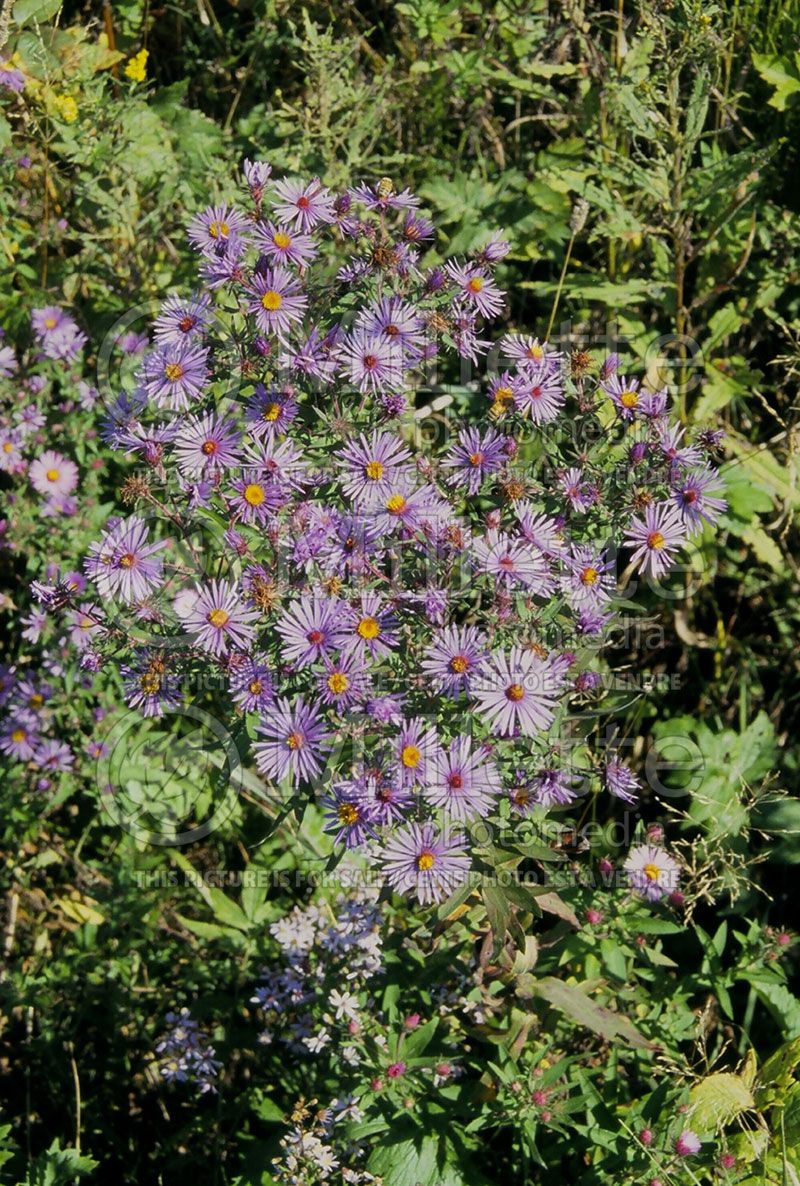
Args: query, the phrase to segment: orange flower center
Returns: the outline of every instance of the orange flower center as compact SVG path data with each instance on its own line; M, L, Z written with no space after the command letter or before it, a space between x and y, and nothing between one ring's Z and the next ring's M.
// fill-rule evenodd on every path
M347 803L341 803L337 810L338 819L343 825L351 826L357 822L360 816L358 809L353 804Z
M467 657L463 655L456 655L451 660L449 665L451 670L452 671L457 674L465 674L469 668L469 661Z
M597 569L591 566L587 566L581 573L580 576L581 584L591 586L595 584L599 578L599 574Z
M473 277L467 282L467 287L472 293L476 294L481 292L484 286L484 282L482 278L478 277Z
M136 562L136 556L132 553L126 553L121 556L119 562L120 567L128 569L132 568Z
M661 550L665 544L665 539L662 533L658 531L653 531L647 537L647 545L654 550Z
M506 695L507 699L513 702L520 702L524 697L524 689L521 684L513 683L506 690Z

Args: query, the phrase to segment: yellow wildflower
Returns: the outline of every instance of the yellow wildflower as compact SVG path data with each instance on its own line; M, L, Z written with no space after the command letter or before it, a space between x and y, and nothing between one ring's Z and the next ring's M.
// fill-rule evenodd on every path
M143 82L146 77L146 65L149 54L147 49L142 49L128 61L124 72L127 77L136 82Z
M67 123L72 123L78 118L78 109L77 104L74 98L67 94L55 96L55 105L58 112L62 119Z

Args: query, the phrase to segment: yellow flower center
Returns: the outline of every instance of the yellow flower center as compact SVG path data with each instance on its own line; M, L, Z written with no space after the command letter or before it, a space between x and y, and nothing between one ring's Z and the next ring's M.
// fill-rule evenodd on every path
M276 247L280 249L285 249L291 246L292 239L290 235L283 231L277 231L273 236L273 242Z
M599 578L599 574L597 569L591 566L587 566L580 575L581 584L590 586L595 584Z
M386 502L386 510L393 514L399 514L404 510L407 504L406 500L403 495L400 494L390 495Z
M55 328L57 324L57 320L53 317L49 317L45 319L44 325L47 329L51 329Z
M456 655L451 660L449 665L451 670L452 671L457 674L465 674L469 668L469 661L467 657L463 655Z
M201 446L201 452L206 456L213 456L218 450L218 446L216 442L212 440L206 440Z
M262 680L254 679L249 683L248 688L249 692L253 695L259 695L263 688Z
M44 698L40 693L35 693L30 696L28 703L30 707L35 709L41 707L44 703Z
M419 871L428 871L433 868L436 862L436 856L431 850L425 850L416 858L416 864Z
M530 801L531 796L529 790L522 787L514 789L511 794L512 800L516 806L525 807Z
M343 803L338 806L337 812L338 818L341 823L347 826L351 826L358 821L360 814L358 810L353 804L347 803Z
M522 700L524 696L524 690L522 685L514 683L509 686L506 690L506 695L507 699L513 702L518 702Z
M379 622L373 617L368 616L361 619L356 627L356 631L360 637L366 640L371 640L376 638L380 632Z
M544 349L539 345L534 343L527 351L528 357L539 362L544 356Z
M630 409L637 406L639 398L637 393L631 390L626 390L620 396L620 402L624 408Z
M169 381L174 382L180 380L183 375L183 367L178 363L168 363L165 365L164 372L166 377Z
M60 475L60 470L53 468L46 471L46 477L48 481L53 482L57 481Z
M264 489L261 485L254 483L246 485L243 495L245 502L252 507L259 507L264 501L266 496Z
M297 732L293 732L287 736L286 743L289 749L293 751L302 748L303 742L303 736Z
M281 306L283 302L282 296L276 290L268 290L261 296L261 304L264 309L268 311L277 311Z
M276 421L279 417L281 412L281 404L274 402L267 406L263 414L263 418L267 421L272 422Z
M348 689L350 682L348 676L342 672L334 672L327 678L327 685L330 691L335 695L339 695L343 693Z
M209 612L207 619L210 624L216 628L221 629L228 623L230 616L227 611L221 608L216 608Z
M136 556L132 553L126 553L120 557L119 563L120 567L128 569L132 568L136 562Z
M381 479L384 473L384 466L379 460L370 460L365 467L365 474L368 479L377 481Z
M4 452L8 454L12 452L14 447L12 443L8 441L4 442L2 447Z
M513 400L513 390L509 387L503 386L496 389L494 396L495 401L502 403Z
M652 863L649 863L643 867L643 872L648 881L657 882L660 876L660 872L659 867Z
M482 278L478 277L473 277L467 282L467 287L472 293L476 294L481 292L484 286L484 282Z
M141 690L148 695L156 695L160 689L161 683L160 677L156 673L150 672L146 672L141 676L139 681Z
M230 231L229 225L225 222L216 220L209 223L208 232L211 237L215 239L220 238L227 238Z
M654 550L661 550L665 544L665 539L662 533L658 531L653 531L647 537L647 545Z
M17 729L12 732L11 736L13 742L18 743L23 742L26 738L26 733L24 729Z
M418 766L421 759L421 754L419 749L413 744L408 744L403 749L401 753L401 761L404 766L409 769L414 769Z

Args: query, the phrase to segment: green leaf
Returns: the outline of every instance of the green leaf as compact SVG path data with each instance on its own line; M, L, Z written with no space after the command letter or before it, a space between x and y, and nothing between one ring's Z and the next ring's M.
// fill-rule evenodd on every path
M535 991L552 1005L565 1013L577 1022L609 1041L619 1040L639 1049L654 1050L658 1047L642 1035L629 1019L603 1006L598 1005L578 987L552 977L547 977L536 982Z
M775 89L768 103L779 111L784 111L790 98L800 91L800 53L795 52L793 56L786 55L762 54L752 52L752 61L761 78Z
M12 19L20 27L33 21L42 22L46 21L53 17L62 6L62 0L17 0L12 9Z
M693 1126L701 1133L710 1133L727 1125L743 1113L752 1110L755 1106L755 1102L750 1091L739 1075L723 1072L707 1076L692 1088L690 1093L691 1117Z

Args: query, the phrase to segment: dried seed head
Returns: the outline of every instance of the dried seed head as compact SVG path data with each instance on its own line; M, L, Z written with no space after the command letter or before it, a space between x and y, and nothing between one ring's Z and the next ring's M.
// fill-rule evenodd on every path
M120 497L123 503L127 505L133 505L140 500L146 498L150 493L150 487L148 481L141 477L135 475L128 478L123 485L120 491Z
M584 199L579 197L574 204L569 224L571 232L576 235L582 231L585 225L589 211L589 203Z

